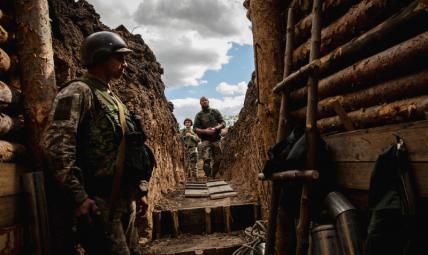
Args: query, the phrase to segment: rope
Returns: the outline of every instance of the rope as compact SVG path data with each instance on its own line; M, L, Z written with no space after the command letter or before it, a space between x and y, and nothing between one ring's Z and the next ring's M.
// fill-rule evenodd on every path
M267 221L256 221L254 225L251 227L246 228L244 231L245 238L247 242L247 243L243 244L239 249L235 251L232 255L263 255L263 253L260 253L256 248L259 244L267 242L266 241L267 231L266 224L267 226Z

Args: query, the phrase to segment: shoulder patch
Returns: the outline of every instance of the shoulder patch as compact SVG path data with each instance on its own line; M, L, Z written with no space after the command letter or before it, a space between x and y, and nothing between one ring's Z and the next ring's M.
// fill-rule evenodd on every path
M56 120L69 120L71 117L72 104L73 102L74 96L68 96L59 99L56 107L53 119Z

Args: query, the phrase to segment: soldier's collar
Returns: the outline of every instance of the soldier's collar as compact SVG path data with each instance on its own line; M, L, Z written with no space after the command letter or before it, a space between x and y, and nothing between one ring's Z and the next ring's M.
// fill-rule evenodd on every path
M89 73L85 73L84 76L86 78L91 80L95 82L95 85L97 85L97 89L104 90L102 91L106 91L110 90L110 84Z
M209 112L210 111L210 107L206 107L208 108L202 108L202 111L205 112Z

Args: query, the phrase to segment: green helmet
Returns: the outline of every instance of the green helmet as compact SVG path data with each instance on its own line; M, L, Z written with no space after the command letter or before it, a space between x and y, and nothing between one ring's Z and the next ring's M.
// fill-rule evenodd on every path
M190 121L191 125L193 125L193 123L191 119L190 118L186 118L183 122L183 126L184 125L186 121Z
M126 42L117 34L112 32L104 31L100 31L92 34L85 38L83 42L80 50L81 58L84 67L92 67L104 62L114 53L128 53L133 51L128 48Z

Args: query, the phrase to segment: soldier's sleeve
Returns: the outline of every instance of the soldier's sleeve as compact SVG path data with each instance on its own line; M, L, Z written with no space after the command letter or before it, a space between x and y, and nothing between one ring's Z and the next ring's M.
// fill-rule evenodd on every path
M220 112L216 109L215 110L215 118L217 122L217 123L222 124L226 125L225 124L225 122Z
M92 92L88 86L81 82L74 82L59 92L54 101L51 112L49 114L46 128L43 134L41 144L48 167L53 176L60 186L71 193L76 203L80 205L88 196L84 188L83 182L82 171L77 165L76 158L77 132L82 121L92 106L93 98Z
M193 130L195 133L197 128L201 128L200 119L199 120L199 115L198 113L195 117L193 125Z

